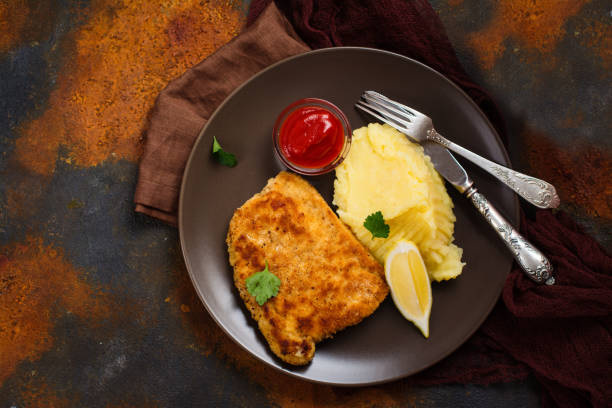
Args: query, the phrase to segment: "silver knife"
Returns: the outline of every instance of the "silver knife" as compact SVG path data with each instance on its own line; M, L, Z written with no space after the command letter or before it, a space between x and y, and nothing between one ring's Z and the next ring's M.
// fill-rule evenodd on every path
M473 204L498 234L511 252L517 262L531 279L539 283L554 284L555 280L552 274L553 268L548 259L537 249L530 244L491 204L474 186L472 181L463 168L448 149L436 143L430 141L422 143L426 154L431 158L432 163L439 174L457 189L463 195L470 199Z

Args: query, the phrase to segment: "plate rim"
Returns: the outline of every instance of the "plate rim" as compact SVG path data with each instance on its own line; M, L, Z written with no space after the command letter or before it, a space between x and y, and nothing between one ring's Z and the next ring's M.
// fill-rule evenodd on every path
M348 46L317 49L294 55L276 62L261 70L246 80L229 94L213 112L198 134L192 147L182 175L179 195L177 227L179 231L179 239L182 257L192 284L200 300L213 320L225 333L228 337L251 355L261 362L283 373L302 380L317 384L345 387L360 387L387 383L411 376L423 371L442 361L462 346L480 328L499 300L505 283L505 278L496 289L497 295L488 307L486 312L457 344L454 348L441 354L438 358L408 374L402 374L374 381L352 382L337 382L313 379L297 372L292 371L280 365L273 364L252 351L226 326L208 304L198 286L185 250L185 239L183 235L184 215L184 190L186 177L195 155L196 148L201 141L208 126L227 103L238 93L255 79L278 66L297 59L306 58L314 54L333 53L351 51L363 51L396 57L417 65L429 71L442 80L449 84L467 100L481 117L493 135L509 168L513 168L507 149L497 131L486 115L469 95L455 83L443 74L423 63L395 52L370 47ZM514 214L508 214L513 225L520 221L520 203L515 193L513 196ZM509 270L505 272L506 279L512 269L513 261Z

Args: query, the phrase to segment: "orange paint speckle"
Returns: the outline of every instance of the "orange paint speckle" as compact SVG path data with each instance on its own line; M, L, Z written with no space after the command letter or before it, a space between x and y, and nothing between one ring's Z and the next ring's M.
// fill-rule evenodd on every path
M147 113L152 106L160 90L170 81L214 51L237 34L244 19L239 11L215 3L192 0L181 2L122 2L111 0L100 0L93 4L87 23L71 33L69 40L76 48L65 57L67 62L48 101L49 108L38 118L22 126L16 144L16 156L23 166L39 174L53 173L59 145L65 146L72 163L79 166L93 166L109 158L136 161L141 152L140 138Z
M557 43L565 34L564 25L568 18L578 13L587 0L558 1L554 0L503 0L498 3L492 19L486 28L469 36L468 42L478 56L482 67L486 69L491 69L499 57L503 55L505 48L504 41L508 38L512 38L520 43L527 51L542 54L549 54Z
M177 282L176 293L171 296L177 299L177 303L189 305L191 314L179 313L187 330L193 333L196 339L195 348L205 356L215 352L224 360L233 365L253 382L264 388L270 401L279 406L289 408L334 408L347 407L362 408L375 406L380 408L402 406L414 407L423 405L423 401L410 394L409 387L401 381L375 387L355 388L348 389L315 384L294 378L281 373L256 359L232 341L214 322L199 299L185 270L174 271ZM246 403L249 396L244 396Z
M54 318L65 312L72 313L91 322L109 315L111 309L104 293L96 291L80 278L81 272L63 259L63 252L59 249L42 243L42 239L29 237L24 243L16 243L0 249L0 327L0 384L13 373L19 362L25 359L36 360L54 344L51 334Z
M25 0L15 0L11 2L0 2L0 53L4 53L14 47L21 39L21 34L27 23L30 13L30 9L28 8Z
M29 201L25 193L20 187L16 189L7 189L5 194L6 200L6 206L8 214L11 219L14 219L25 213L30 213L24 206Z
M40 210L40 205L39 200L44 190L45 180L41 180L35 177L31 177L23 174L21 180L13 184L12 188L7 188L5 193L6 201L6 210L8 215L11 220L19 220L23 222Z
M41 379L35 376L34 376L20 387L20 404L15 405L34 408L60 408L74 406L74 402L66 398L61 398Z
M581 31L582 43L583 45L592 49L595 50L600 58L602 66L606 75L608 76L612 76L612 24L599 21L592 21Z
M581 125L584 121L584 113L576 109L573 114L574 115L565 117L560 123L560 126L564 128L576 128Z
M0 1L0 54L14 49L23 45L27 46L36 45L41 41L46 40L52 31L56 16L56 8L54 3L49 1L11 0L11 1Z
M612 185L609 178L612 173L612 157L604 150L591 146L574 146L570 149L559 148L547 135L534 131L528 131L522 135L528 154L529 165L534 169L533 175L548 181L556 187L562 203L570 203L581 208L591 216L612 220Z

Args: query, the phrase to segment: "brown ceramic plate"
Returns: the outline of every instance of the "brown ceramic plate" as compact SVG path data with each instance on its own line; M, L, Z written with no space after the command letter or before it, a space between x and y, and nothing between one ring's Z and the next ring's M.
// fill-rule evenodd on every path
M262 361L288 374L311 381L340 385L362 385L385 382L413 374L439 361L456 349L478 328L494 306L512 263L512 258L496 235L467 200L449 188L457 219L455 230L456 243L465 249L463 259L467 264L461 276L452 281L434 284L429 339L425 339L413 325L402 317L388 297L373 315L318 345L312 363L304 367L293 367L283 363L272 354L234 287L225 241L228 224L235 209L264 187L267 180L283 169L274 156L271 133L277 115L291 102L306 97L315 97L329 100L345 112L354 130L372 120L356 111L353 106L364 90L376 90L432 116L438 131L467 148L504 165L509 165L508 157L495 131L479 108L457 87L437 72L411 59L379 50L352 47L323 49L287 59L272 66L252 78L232 94L216 111L200 134L185 169L179 205L179 225L182 250L189 273L198 294L212 316L231 338ZM518 218L518 201L511 191L481 170L463 162L480 190L516 225ZM236 154L239 161L235 168L224 167L211 160L210 153L213 135L217 137L225 149ZM331 205L334 173L308 179Z

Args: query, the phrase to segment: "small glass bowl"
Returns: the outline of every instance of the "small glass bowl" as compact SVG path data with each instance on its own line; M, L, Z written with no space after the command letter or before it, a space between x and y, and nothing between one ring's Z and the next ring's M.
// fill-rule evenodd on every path
M276 120L273 131L273 139L274 149L277 156L286 167L295 172L304 175L320 175L334 170L345 158L349 151L351 143L352 131L348 120L345 114L335 105L325 100L317 98L305 98L292 103L283 110ZM344 144L338 155L329 163L322 167L304 167L290 161L284 154L280 146L280 132L283 124L290 114L298 109L311 106L322 108L331 113L339 120L343 128L344 138Z

